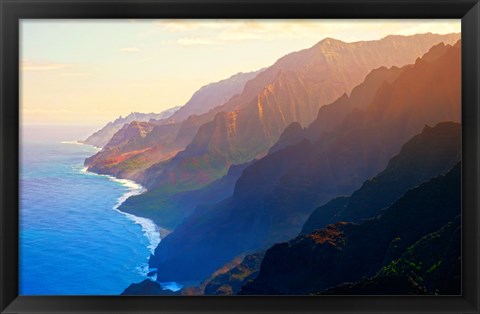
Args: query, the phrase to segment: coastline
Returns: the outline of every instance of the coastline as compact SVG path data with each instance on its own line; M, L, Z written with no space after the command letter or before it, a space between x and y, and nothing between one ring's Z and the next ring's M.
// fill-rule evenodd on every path
M150 258L154 253L156 248L164 237L166 237L171 231L160 227L151 219L134 215L120 210L120 207L129 197L139 195L147 191L147 189L139 183L129 179L123 179L107 174L99 174L88 170L88 167L84 166L80 171L86 175L102 176L108 178L109 180L120 184L128 189L128 191L118 198L117 202L112 209L123 215L136 224L140 225L145 236L148 240L150 244L146 247L150 250L150 256L145 266L141 270L146 279L155 282L157 282L156 268L150 268L149 263ZM178 291L184 287L184 285L176 282L165 282L160 283L165 290ZM89 146L94 148L99 152L102 148L79 141L62 142L62 143Z
M102 174L98 174L94 172L90 171L85 167L80 171L87 175L91 175L107 177L111 181L118 183L124 187L128 188L128 191L118 198L117 202L112 209L123 215L136 224L140 225L145 236L149 242L148 248L153 255L155 249L160 242L162 237L162 232L161 228L156 225L152 220L147 218L136 216L132 214L124 212L119 209L121 205L130 197L144 193L147 189L138 183L128 179L120 179L110 175Z
M111 181L118 183L125 187L129 190L120 197L118 199L116 204L112 209L123 215L136 224L140 225L145 236L150 243L147 248L150 250L151 255L153 255L155 249L163 238L170 232L156 225L153 220L121 211L120 207L129 197L139 195L147 191L147 189L140 184L132 180L118 178L111 175L96 173L88 170L88 167L84 167L80 170L83 174L107 177ZM99 151L103 148L88 144L79 140L75 141L63 141L60 143L64 144L83 145L92 147Z
M22 162L22 212L21 241L19 245L24 252L22 259L22 279L20 288L22 293L40 295L44 294L107 295L118 295L133 282L140 282L151 277L148 263L152 250L161 239L156 228L147 229L149 221L134 217L117 210L118 206L129 197L144 191L142 186L128 181L100 175L84 169L83 160L96 152L96 148L56 139L43 142L22 142L23 157ZM150 236L154 233L157 240Z

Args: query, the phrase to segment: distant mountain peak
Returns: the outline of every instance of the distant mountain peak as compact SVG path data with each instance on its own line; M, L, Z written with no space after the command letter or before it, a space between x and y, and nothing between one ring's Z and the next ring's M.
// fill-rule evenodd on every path
M341 44L345 44L347 43L341 40L330 37L327 37L325 38L318 43L321 45L326 45Z
M162 119L166 119L176 112L180 107L176 106L158 113L148 113L132 112L126 116L119 115L119 117L114 120L107 123L104 127L88 137L86 140L82 141L86 144L93 145L99 147L105 147L117 131L118 131L125 125L134 121L157 121Z

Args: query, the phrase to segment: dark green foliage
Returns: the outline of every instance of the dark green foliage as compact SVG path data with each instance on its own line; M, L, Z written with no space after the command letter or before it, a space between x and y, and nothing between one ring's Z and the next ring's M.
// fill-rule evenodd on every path
M408 247L404 254L398 259L393 261L384 267L377 273L376 277L387 277L393 275L398 275L407 276L419 285L423 286L425 291L430 294L460 294L460 259L461 237L461 220L459 216L451 222L447 224L439 230L422 238L412 246Z
M363 280L356 283L344 283L336 287L327 290L321 293L317 293L315 294L328 295L425 295L426 291L412 279L406 276L401 276L394 275L387 277L381 277Z
M459 215L453 221L448 223L439 230L424 237L406 249L401 257L382 267L373 277L354 283L345 283L330 289L321 294L418 294L459 295L461 291L461 251L461 220Z

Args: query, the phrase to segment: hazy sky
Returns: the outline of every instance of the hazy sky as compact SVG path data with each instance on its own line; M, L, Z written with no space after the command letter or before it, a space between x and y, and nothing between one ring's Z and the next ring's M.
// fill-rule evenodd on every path
M206 84L226 78L236 73L256 70L273 64L275 60L290 52L308 48L327 36L349 42L363 40L376 40L390 34L441 33L460 32L460 20L200 20L21 20L21 110L22 124L62 124L100 126L120 115L124 116L133 111L146 112L158 112L171 107L184 104L198 88Z

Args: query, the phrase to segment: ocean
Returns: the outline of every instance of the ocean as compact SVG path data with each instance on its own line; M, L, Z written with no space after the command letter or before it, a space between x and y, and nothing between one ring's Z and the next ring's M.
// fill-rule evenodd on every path
M142 192L143 188L134 182L91 173L86 171L83 164L85 158L94 154L98 150L91 146L78 144L73 141L60 141L57 134L56 139L43 140L22 138L21 142L20 191L19 274L19 295L118 295L132 283L140 282L147 278L148 268L148 258L160 241L160 235L152 221L117 211L118 206L128 197Z

